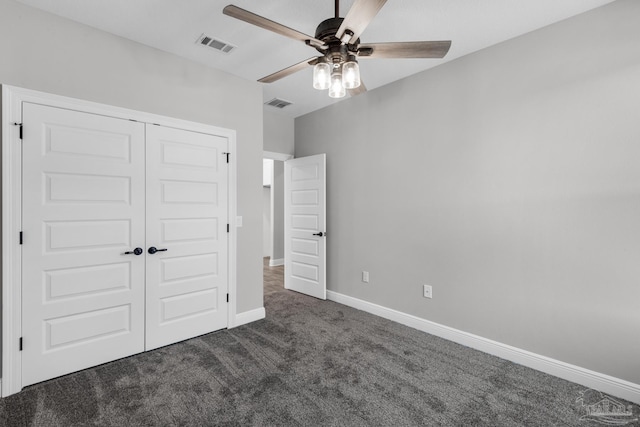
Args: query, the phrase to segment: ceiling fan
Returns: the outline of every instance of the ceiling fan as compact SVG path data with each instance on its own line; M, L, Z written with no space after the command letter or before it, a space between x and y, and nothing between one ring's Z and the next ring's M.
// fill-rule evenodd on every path
M357 60L361 58L443 58L449 50L452 41L423 41L372 43L360 43L360 36L387 0L355 0L345 18L339 17L339 0L335 0L335 17L324 20L317 27L313 37L233 5L226 6L223 10L224 14L290 38L301 41L317 50L322 56L313 57L264 77L257 81L265 83L271 83L310 66L314 66L313 81L314 88L322 90L329 89L329 96L335 98L344 97L347 89L352 96L367 91L360 78L359 68Z

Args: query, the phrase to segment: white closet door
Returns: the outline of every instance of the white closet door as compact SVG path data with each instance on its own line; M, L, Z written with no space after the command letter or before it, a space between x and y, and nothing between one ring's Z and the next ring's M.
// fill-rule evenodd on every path
M146 349L148 350L227 327L227 255L228 251L227 174L226 152L228 142L226 138L147 124L147 238ZM161 250L152 254L147 250L151 247Z
M139 246L144 248L145 226L144 125L140 123L26 103L23 107L24 136L23 145L23 267L22 271L23 327L23 386L31 384L143 351L144 335L144 256L123 253Z

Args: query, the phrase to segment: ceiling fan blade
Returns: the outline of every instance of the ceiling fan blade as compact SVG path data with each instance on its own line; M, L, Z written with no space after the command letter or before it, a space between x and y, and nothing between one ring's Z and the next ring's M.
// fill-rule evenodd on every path
M322 41L293 29L238 7L234 5L227 5L223 10L223 14L243 21L262 28L290 38L311 44L315 47L326 47L326 44Z
M355 42L359 37L386 2L388 0L355 0L351 8L343 21L336 34L337 39L342 40L347 30L353 33L347 43L352 41Z
M367 91L367 89L362 80L359 87L352 89L348 89L349 95L353 97L354 96L358 95Z
M443 58L448 52L451 45L451 41L421 41L416 42L399 42L377 43L366 43L358 45L358 58Z
M283 78L294 73L302 70L317 63L319 58L317 57L313 57L306 60L276 72L260 79L258 82L265 83L271 83Z

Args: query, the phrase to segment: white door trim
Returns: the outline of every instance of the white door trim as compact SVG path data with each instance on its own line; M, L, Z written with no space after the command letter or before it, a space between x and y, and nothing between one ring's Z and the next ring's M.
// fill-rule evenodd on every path
M14 124L22 124L22 103L27 102L78 111L154 124L221 136L228 138L230 158L229 171L229 211L230 231L228 247L229 253L229 287L228 328L237 325L236 288L236 265L237 231L236 227L237 203L236 131L228 129L122 108L11 86L2 85L2 121L0 125L2 132L2 371L1 392L2 398L18 392L22 389L22 365L19 343L22 329L21 320L22 314L21 291L22 282L21 273L21 252L19 248L19 233L21 229L22 206L21 193L22 160L21 153L20 126Z
M2 130L2 381L2 397L20 391L22 383L21 378L22 366L19 348L19 341L21 328L21 251L16 249L19 245L19 232L21 228L21 161L21 149L19 127L15 123L21 123L22 117L20 95L6 86L2 86L2 122L0 126Z
M293 155L275 152L265 151L263 151L263 157L264 159L268 159L282 161L293 159L294 157Z

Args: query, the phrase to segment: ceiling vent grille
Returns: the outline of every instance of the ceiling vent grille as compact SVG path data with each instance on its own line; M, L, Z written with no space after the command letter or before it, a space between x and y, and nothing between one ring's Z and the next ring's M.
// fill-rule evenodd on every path
M236 46L221 40L210 37L204 34L202 34L196 42L202 45L207 46L227 54L230 53L238 47Z
M276 98L272 99L264 104L266 105L281 109L286 107L292 104L292 102Z

